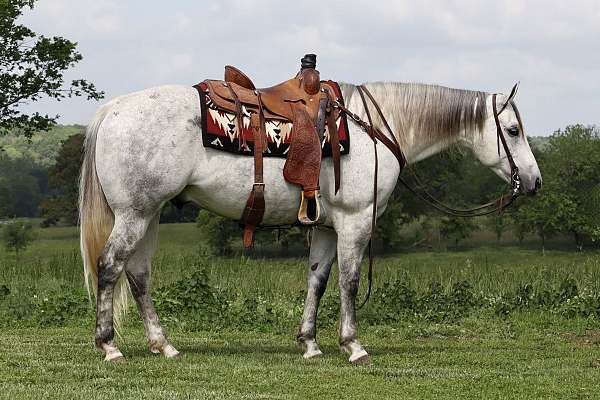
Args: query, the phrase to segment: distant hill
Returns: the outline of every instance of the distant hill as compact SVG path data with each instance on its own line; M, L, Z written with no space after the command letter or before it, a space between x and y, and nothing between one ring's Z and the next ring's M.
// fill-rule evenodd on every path
M4 137L0 136L0 157L7 156L11 159L18 159L23 158L34 161L38 165L42 167L47 168L54 164L57 154L64 140L73 135L85 132L85 126L81 125L58 125L48 132L38 134L34 135L30 141L23 137L18 137L10 135ZM528 137L529 142L532 147L542 151L546 149L549 141L549 137L539 136Z
M34 162L39 166L47 168L53 165L64 140L73 135L85 132L85 126L81 125L59 125L47 132L39 133L35 135L29 141L26 137L9 135L5 136L0 136L0 157L4 156L13 159L27 159Z

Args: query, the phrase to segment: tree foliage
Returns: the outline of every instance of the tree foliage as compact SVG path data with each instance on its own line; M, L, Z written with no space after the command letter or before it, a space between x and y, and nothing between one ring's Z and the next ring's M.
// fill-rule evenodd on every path
M598 232L600 224L600 130L594 126L573 125L557 131L552 135L546 150L538 159L544 180L544 185L539 195L523 203L515 214L515 220L540 236L543 242L550 236L559 233L572 235L577 246L581 249L585 240L600 239Z
M36 132L49 130L56 122L58 116L43 115L38 112L26 113L21 110L22 105L44 98L59 100L75 96L85 96L89 99L97 100L103 97L103 92L98 91L93 84L84 79L75 79L65 84L64 72L79 62L83 57L77 50L77 43L58 36L50 37L38 35L27 27L16 22L26 8L33 9L36 0L0 0L0 135L15 131L29 138Z
M12 160L24 159L36 164L38 166L48 169L55 164L59 152L62 147L63 142L71 136L82 133L86 127L82 125L56 125L47 134L39 135L35 135L30 138L13 134L9 134L4 136L0 136L0 157L5 157Z
M442 217L440 224L440 235L455 244L453 245L457 247L460 242L470 237L474 231L478 230L478 226L473 218L455 217Z
M83 151L84 134L76 134L64 141L55 163L49 170L49 185L50 195L47 197L42 205L42 215L45 219L45 225L52 225L62 219L66 223L72 225L76 225L78 220L78 211L77 204L79 184L79 174Z
M47 192L47 170L26 159L18 159L14 160L4 157L0 153L0 219L18 217L33 217L38 216L39 206L44 196Z
M507 216L503 213L498 215L494 213L490 215L485 218L485 223L490 230L494 233L498 242L501 240L503 234L507 228L509 223Z
M2 239L7 250L16 252L15 253L18 260L19 254L36 238L31 225L22 221L16 221L5 225L2 231Z
M203 234L206 247L209 251L218 255L228 255L232 253L232 240L235 235L239 236L241 231L237 223L212 213L206 210L200 210L197 219L197 225Z

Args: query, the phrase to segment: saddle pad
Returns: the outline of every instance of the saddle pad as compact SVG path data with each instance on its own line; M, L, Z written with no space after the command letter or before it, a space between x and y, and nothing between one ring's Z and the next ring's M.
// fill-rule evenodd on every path
M207 87L203 82L195 86L200 94L202 138L204 147L215 149L237 154L253 156L253 134L250 128L250 116L242 106L243 115L242 142L240 147L240 137L238 131L238 122L235 114L218 109L215 104L210 101L210 97L206 93ZM274 119L266 119L267 146L264 153L264 157L277 157L286 158L291 142L292 123ZM341 113L336 122L338 129L341 155L348 154L350 144L347 119L345 113ZM323 157L331 157L331 146L327 128L321 144ZM333 89L340 102L343 104L342 94L338 84L332 81L326 81Z

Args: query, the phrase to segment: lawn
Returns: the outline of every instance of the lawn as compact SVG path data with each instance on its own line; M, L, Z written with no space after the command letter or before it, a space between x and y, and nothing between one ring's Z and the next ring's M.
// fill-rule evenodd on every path
M362 337L372 355L372 364L364 366L353 366L338 352L333 332L322 332L324 358L304 362L290 335L238 332L171 332L172 339L183 353L181 357L169 360L151 354L144 345L140 327L128 332L122 348L128 358L125 363L107 364L91 344L91 327L68 327L47 329L4 329L0 342L0 396L9 399L43 399L60 398L85 399L144 398L153 399L176 398L221 398L244 399L266 398L289 399L320 398L327 399L352 398L363 399L386 398L423 399L539 398L582 399L598 398L598 380L600 371L597 367L599 331L584 331L588 321L550 321L522 315L507 321L465 320L460 326L432 325L365 328ZM532 324L532 318L543 324L544 328Z
M267 398L365 398L443 399L520 398L599 398L600 364L600 253L592 252L575 253L563 250L520 248L510 243L445 252L413 252L378 257L375 276L377 290L368 306L359 312L361 339L372 356L370 365L352 366L338 349L335 322L337 315L336 278L331 278L320 318L319 338L325 356L306 362L293 341L302 305L306 258L256 255L231 258L206 257L201 247L201 240L193 225L163 225L153 274L159 312L181 357L169 360L151 354L145 345L142 326L132 309L123 327L120 347L127 361L116 364L105 363L93 344L93 313L83 287L76 232L73 228L40 229L37 240L16 262L12 253L0 252L0 398L15 399L86 398L225 398L244 399ZM186 277L198 269L207 275L199 287L189 286ZM202 298L198 303L181 302L181 292L191 290Z

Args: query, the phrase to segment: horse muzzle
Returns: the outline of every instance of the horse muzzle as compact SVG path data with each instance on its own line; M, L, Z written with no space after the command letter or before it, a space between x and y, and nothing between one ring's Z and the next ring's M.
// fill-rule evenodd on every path
M538 191L542 188L542 180L540 176L536 176L531 179L527 182L521 186L521 193L530 196L536 195Z

